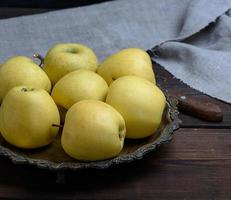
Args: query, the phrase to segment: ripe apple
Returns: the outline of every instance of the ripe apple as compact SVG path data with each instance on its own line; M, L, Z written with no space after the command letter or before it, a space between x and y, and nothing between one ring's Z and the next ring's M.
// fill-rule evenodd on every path
M83 100L73 105L68 111L66 116L66 120L64 126L61 139L61 143L66 153L70 156L76 159L84 161L91 161L102 160L106 159L111 158L119 154L123 147L125 134L126 130L125 127L125 123L123 117L113 108L109 105L103 102L95 100Z
M2 64L0 68L0 104L7 92L12 88L16 86L23 85L27 85L34 88L40 88L44 89L48 92L50 92L51 88L51 83L48 77L44 71L35 63L30 59L26 57L22 56L17 56L9 59Z
M125 76L116 80L110 85L106 101L109 105L113 106L122 115L125 120L126 127L127 131L126 136L128 138L143 138L149 136L155 132L159 126L161 121L163 111L165 107L166 102L165 97L161 90L155 85L149 81L139 77L133 76Z
M0 108L0 131L5 140L11 144L17 147L28 149L41 147L46 145L52 142L56 136L59 128L51 126L54 124L59 125L60 121L59 111L54 101L46 91L42 89L35 89L30 87L24 86L19 86L11 89L7 94L4 99Z
M109 57L104 61L100 65L97 71L106 81L108 85L119 77L129 75L133 75L141 77L146 79L152 82L153 83L155 83L155 77L154 73L152 69L152 64L151 60L149 56L144 50L137 48L127 48L129 49L124 49L114 54Z
M56 104L65 108L68 109L75 103L82 100L87 99L93 99L103 101L105 101L108 89L108 86L104 79L96 73L88 70L81 69L81 70L74 71L66 75L57 82L54 87L51 94Z
M62 77L68 73L79 69L87 69L92 71L96 71L98 64L98 60L93 50L86 46L81 44L73 43L61 43L63 44L58 44L52 47L48 52L44 60L44 70L47 74L51 81L53 85Z

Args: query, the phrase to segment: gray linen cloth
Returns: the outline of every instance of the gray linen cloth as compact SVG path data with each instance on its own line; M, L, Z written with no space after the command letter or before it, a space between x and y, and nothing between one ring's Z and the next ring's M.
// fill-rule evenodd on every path
M23 55L30 56L34 53L40 53L45 55L48 49L56 43L67 42L72 42L83 43L93 48L97 55L102 60L111 54L123 48L132 47L138 47L146 49L154 48L156 53L154 60L160 64L177 77L192 87L212 96L227 102L231 103L231 10L231 0L140 0L116 0L118 1L109 2L83 7L69 9L41 14L0 20L0 62L2 62L11 56L18 55Z

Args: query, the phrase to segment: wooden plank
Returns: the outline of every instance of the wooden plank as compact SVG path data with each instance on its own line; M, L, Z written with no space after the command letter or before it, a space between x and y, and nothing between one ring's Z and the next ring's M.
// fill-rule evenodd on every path
M62 185L55 184L55 173L24 166L16 166L5 161L0 160L0 198L31 199L39 199L43 198L50 199L129 199L169 199L173 200L186 199L188 200L193 199L227 199L231 199L231 192L230 188L231 182L231 137L230 130L198 129L180 129L175 135L171 143L163 145L159 150L140 161L126 165L102 171L90 170L79 172L73 172L68 174L66 184Z

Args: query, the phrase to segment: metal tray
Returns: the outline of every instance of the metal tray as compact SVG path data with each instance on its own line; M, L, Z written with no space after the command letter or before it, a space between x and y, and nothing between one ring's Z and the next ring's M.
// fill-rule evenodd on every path
M142 159L144 155L156 149L161 144L169 142L172 139L173 131L179 128L180 120L178 117L177 103L175 99L171 97L167 97L167 101L161 124L157 132L151 136L147 138L138 140L126 140L124 147L122 151L117 157L110 159L102 161L92 162L81 162L77 160L72 159L65 153L61 146L60 139L60 133L57 137L53 143L45 147L33 150L24 150L14 147L9 144L0 136L0 155L7 157L15 164L26 164L36 166L39 168L43 168L55 171L70 170L79 170L89 168L100 169L104 169L114 165L125 163L129 163L135 160Z

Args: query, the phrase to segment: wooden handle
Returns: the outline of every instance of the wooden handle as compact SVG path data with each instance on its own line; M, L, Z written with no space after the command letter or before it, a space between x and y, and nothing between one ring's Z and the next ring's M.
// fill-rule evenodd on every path
M179 96L181 97L177 98L178 102L178 109L183 112L196 117L207 121L216 122L221 122L223 119L223 113L220 107L217 105L213 103L209 102L205 102L199 101L195 99L191 98L187 96Z

